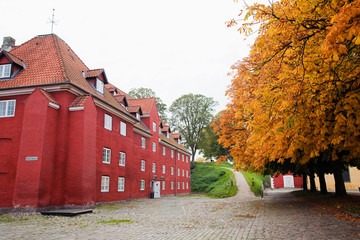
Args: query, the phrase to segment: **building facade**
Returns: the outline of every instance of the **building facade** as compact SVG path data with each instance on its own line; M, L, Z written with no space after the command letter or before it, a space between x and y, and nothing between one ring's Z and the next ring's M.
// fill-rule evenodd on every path
M89 69L64 41L55 34L38 36L18 46L12 38L5 38L0 54L0 207L5 208L26 207L35 208L70 205L94 205L98 203L150 197L154 183L160 186L160 195L186 194L190 192L190 153L181 143L179 134L172 133L170 127L165 125L158 116L155 98L135 99L108 82L104 69Z

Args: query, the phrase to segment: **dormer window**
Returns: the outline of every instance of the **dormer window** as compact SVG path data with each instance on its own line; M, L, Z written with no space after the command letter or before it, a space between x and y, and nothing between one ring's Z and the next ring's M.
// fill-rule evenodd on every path
M136 117L140 122L140 114L138 113L136 113Z
M0 65L0 78L6 78L10 77L11 73L11 64L2 64L4 65Z
M104 93L104 84L101 80L97 78L96 81L96 90L102 94Z
M166 137L169 138L169 132L166 132Z

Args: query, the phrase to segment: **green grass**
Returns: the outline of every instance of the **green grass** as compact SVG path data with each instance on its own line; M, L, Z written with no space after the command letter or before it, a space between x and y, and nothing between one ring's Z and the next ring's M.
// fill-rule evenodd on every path
M262 183L264 181L270 184L270 180L268 176L263 176L256 173L252 173L247 171L244 171L240 170L241 172L244 176L247 182L250 187L251 191L253 191L256 196L260 196L261 195ZM254 186L252 186L252 179L254 179Z
M196 163L195 169L191 176L191 186L192 192L203 192L208 194L208 196L215 198L222 198L234 196L237 192L237 188L235 182L234 174L230 170L224 169L218 166L214 166L214 163L202 164L204 163ZM229 179L232 179L233 183L232 187Z
M112 219L108 220L101 220L97 222L100 224L112 224L127 223L131 223L134 221L127 219L120 219L122 220L115 219Z

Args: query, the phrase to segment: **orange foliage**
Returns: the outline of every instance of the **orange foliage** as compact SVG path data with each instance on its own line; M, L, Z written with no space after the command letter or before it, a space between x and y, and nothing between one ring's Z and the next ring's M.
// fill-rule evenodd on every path
M346 151L345 161L360 156L360 0L349 1L345 0L329 1L316 0L312 1L304 0L283 0L267 6L255 3L246 9L243 22L238 30L242 33L252 33L252 28L257 27L258 36L248 57L233 66L232 83L227 92L231 102L218 120L218 124L213 124L214 131L218 133L220 142L226 148L230 148L229 152L238 166L245 166L261 171L267 163L272 161L283 162L285 158L301 164L307 163L311 158L319 156L325 150L329 151L333 160L337 159L340 154ZM227 25L234 26L237 22L232 20Z

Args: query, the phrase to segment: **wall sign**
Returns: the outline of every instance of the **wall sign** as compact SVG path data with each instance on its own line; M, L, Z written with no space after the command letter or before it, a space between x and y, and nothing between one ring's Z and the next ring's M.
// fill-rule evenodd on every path
M32 156L34 157L26 157L26 159L24 160L29 161L34 161L38 160L38 157L36 156Z

